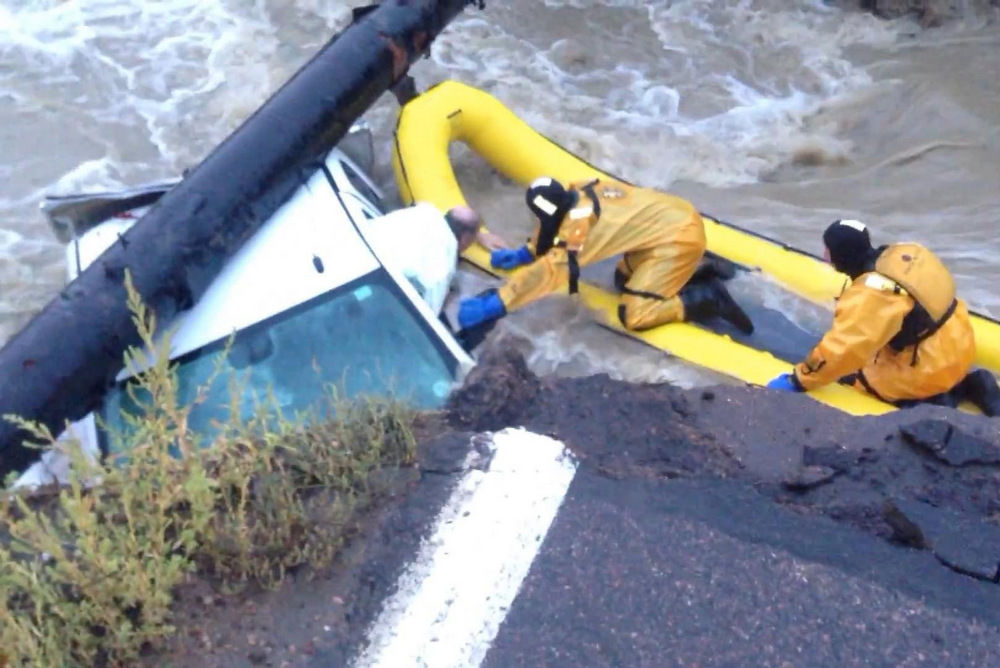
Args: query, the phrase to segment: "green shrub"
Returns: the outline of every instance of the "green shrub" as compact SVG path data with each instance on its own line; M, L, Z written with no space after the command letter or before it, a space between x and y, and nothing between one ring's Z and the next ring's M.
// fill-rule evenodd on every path
M70 483L56 490L6 493L0 500L0 663L8 660L15 665L121 664L132 660L170 635L173 592L194 569L212 578L224 589L252 585L275 586L289 568L304 564L327 566L349 532L353 512L370 502L379 469L410 464L414 460L413 412L402 403L377 399L343 400L332 390L324 415L275 416L272 402L262 401L249 421L240 421L237 406L209 448L201 448L186 426L191 407L204 400L203 392L188 406L178 405L176 377L167 357L169 337L154 346L156 323L127 279L133 321L151 357L134 348L125 357L130 369L138 370L138 389L149 397L151 411L129 420L128 446L117 460L91 462L74 442L56 444L50 434L29 424L40 445L63 448L74 460Z

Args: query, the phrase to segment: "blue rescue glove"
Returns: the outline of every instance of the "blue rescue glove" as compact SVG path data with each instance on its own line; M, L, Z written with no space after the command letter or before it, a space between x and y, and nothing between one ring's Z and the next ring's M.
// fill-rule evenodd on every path
M768 382L766 388L789 392L803 392L804 389L795 377L793 373L786 373L780 375Z
M522 265L527 264L533 261L534 257L530 250L525 245L515 249L498 249L491 252L491 266L504 269L512 269Z
M463 330L500 317L506 314L506 309L496 290L490 290L479 295L462 300L459 306L458 319L459 325Z

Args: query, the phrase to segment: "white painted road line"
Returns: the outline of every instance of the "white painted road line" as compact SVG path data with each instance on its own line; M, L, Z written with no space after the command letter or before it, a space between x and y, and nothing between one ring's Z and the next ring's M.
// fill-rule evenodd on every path
M425 666L432 668L478 666L485 657L545 537L576 472L576 463L561 442L521 429L507 429L493 435L494 455L487 471L469 470L463 477L439 515L429 538L424 541L415 560L409 565L369 631L367 646L355 663L358 668L378 667Z

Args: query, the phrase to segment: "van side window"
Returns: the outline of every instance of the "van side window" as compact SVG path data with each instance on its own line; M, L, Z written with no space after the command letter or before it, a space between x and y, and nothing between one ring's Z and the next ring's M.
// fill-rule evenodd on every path
M354 169L345 162L341 161L341 165L351 185L367 200L381 210L384 208L382 200L378 195Z

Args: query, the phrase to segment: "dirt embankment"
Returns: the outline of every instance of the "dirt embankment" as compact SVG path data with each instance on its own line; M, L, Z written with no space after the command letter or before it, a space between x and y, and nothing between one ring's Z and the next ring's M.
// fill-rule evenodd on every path
M854 418L806 397L742 386L685 391L669 385L633 385L598 376L577 379L535 378L513 350L488 350L449 406L453 425L473 431L494 430L515 424L560 438L582 459L609 477L681 478L718 477L742 480L773 501L802 513L829 517L890 541L932 551L941 562L955 571L984 580L1000 582L1000 420L927 406L876 417Z

